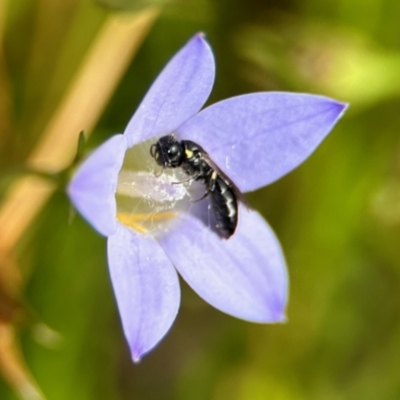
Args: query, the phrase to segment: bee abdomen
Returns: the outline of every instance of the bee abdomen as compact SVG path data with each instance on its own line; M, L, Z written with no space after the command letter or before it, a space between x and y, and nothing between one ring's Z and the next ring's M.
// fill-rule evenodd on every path
M235 193L228 183L219 176L216 177L214 190L210 194L211 202L217 223L216 227L221 236L226 239L233 235L237 226L238 218L238 207Z

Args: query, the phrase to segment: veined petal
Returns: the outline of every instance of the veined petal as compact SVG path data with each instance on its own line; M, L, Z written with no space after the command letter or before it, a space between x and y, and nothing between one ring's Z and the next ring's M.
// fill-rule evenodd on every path
M207 201L201 205L194 205L198 208L203 207L201 219L191 214L183 215L182 220L172 231L158 240L184 279L202 298L221 311L242 319L255 322L276 322L285 320L284 312L287 298L287 277L285 261L278 241L271 229L260 215L256 212L247 210L244 206L240 206L239 223L235 234L228 240L222 239L203 222L212 219L211 211L206 210Z
M197 34L172 58L153 84L126 128L125 133L130 147L154 136L171 133L180 125L199 111L206 101L212 89L215 73L215 67L213 55L209 46L201 34Z
M116 205L115 194L117 183L117 177L122 165L123 160L127 146L126 141L123 135L115 135L109 139L98 148L83 162L74 175L67 189L68 194L74 205L80 213L97 231L106 236L112 235L115 231L116 227Z
M160 341L170 328L177 314L180 301L180 290L177 274L171 263L158 243L152 238L141 235L118 223L116 233L108 238L108 261L111 278L125 335L130 346L132 357L135 362L139 361L144 354L150 350Z
M278 179L302 163L315 149L330 131L345 110L346 105L325 97L305 94L270 92L252 94L235 97L217 103L203 110L178 129L178 136L184 139L191 139L204 147L214 161L233 181L243 192L255 190Z

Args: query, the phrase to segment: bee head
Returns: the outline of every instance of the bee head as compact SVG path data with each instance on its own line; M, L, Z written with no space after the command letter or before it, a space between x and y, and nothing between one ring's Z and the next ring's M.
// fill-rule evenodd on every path
M183 160L184 154L184 150L180 142L179 143L173 135L168 135L162 137L155 143L151 145L150 150L150 155L154 158L158 165L163 166L163 168L172 168L179 167Z

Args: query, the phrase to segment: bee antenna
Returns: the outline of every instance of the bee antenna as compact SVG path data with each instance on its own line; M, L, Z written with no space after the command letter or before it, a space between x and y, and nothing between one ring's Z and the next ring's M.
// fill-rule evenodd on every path
M155 174L155 177L158 178L162 175L165 168L164 166L163 166L160 173Z
M150 154L154 159L155 157L155 152L156 144L152 144L150 147Z

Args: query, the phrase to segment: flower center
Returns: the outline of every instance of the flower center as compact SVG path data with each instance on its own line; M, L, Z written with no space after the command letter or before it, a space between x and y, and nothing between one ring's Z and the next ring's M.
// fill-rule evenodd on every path
M188 195L188 185L180 182L188 179L184 173L178 169L161 170L150 155L150 145L156 141L152 139L127 150L122 167L119 173L116 193L117 211L117 219L126 226L139 232L156 236L164 234L179 214L187 210L190 206L190 201Z

